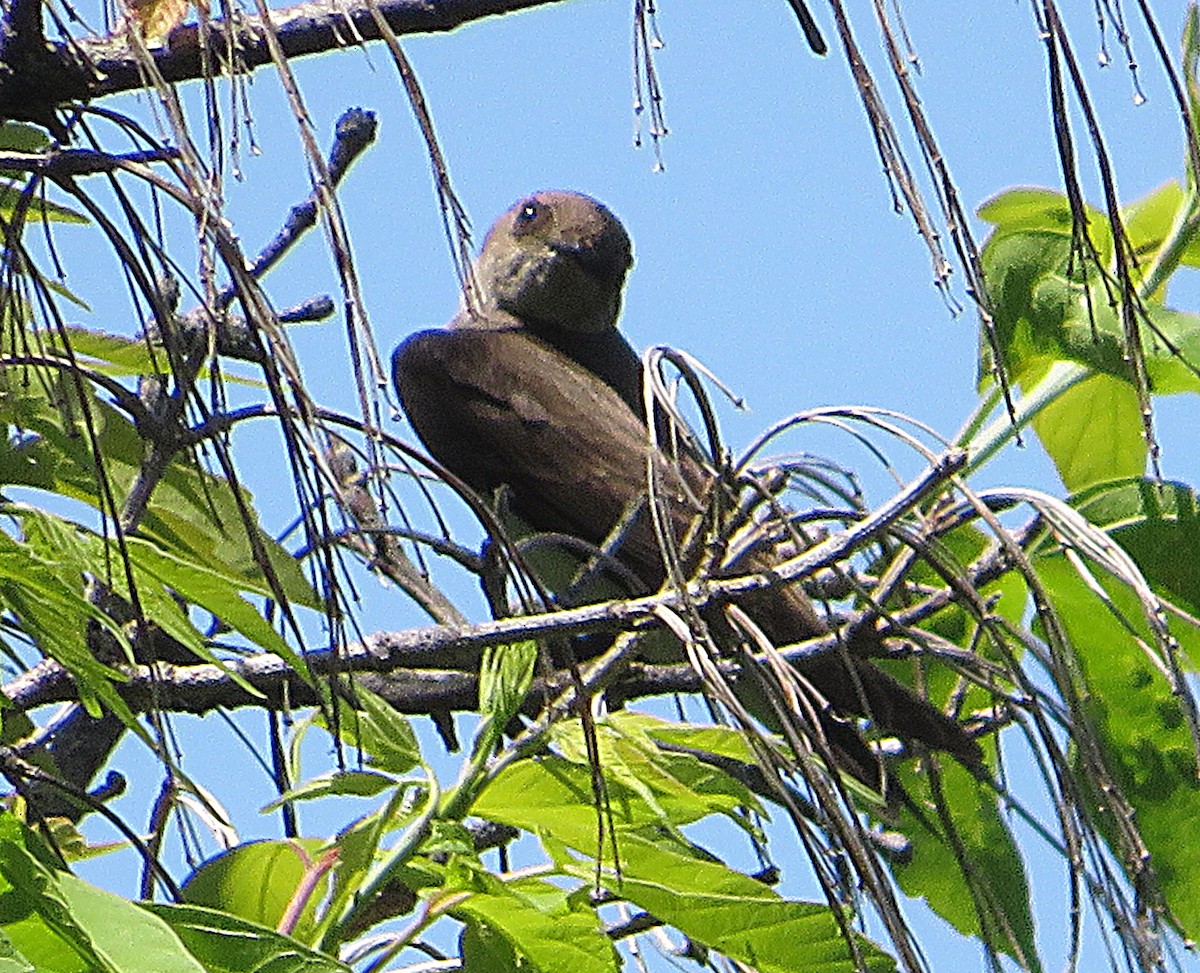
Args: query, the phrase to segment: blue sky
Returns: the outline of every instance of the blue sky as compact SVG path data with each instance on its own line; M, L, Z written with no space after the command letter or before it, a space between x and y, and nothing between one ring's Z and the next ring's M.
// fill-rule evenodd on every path
M662 145L666 171L655 172L653 150L632 148L631 4L609 0L578 0L466 26L452 34L408 39L403 43L424 87L455 185L481 239L491 219L520 196L540 188L575 188L602 199L623 219L634 240L636 262L627 293L624 329L636 347L665 342L695 354L748 402L748 413L723 413L726 436L735 447L789 412L818 405L871 404L906 412L951 437L975 404L976 319L970 311L954 317L933 285L929 259L907 215L895 216L860 104L824 5L814 9L834 53L812 57L784 0L662 2L658 23L666 46L657 55L670 134ZM379 113L380 140L354 168L340 193L373 326L385 353L408 332L447 321L456 306L457 288L420 137L385 48L376 46L306 59L293 65L323 144L341 112L356 104ZM918 87L967 210L1013 184L1059 186L1058 162L1048 117L1044 51L1026 3L925 0L906 9L908 28L923 65ZM1090 5L1080 4L1068 21L1113 154L1122 199L1130 202L1181 171L1179 121L1144 32L1134 30L1147 104L1134 106L1132 81L1110 33L1111 68L1098 66L1099 37ZM260 155L243 154L244 183L230 183L228 211L249 253L270 237L308 185L296 129L276 79L261 70L249 91ZM355 410L343 328L331 321L294 329L293 337L312 395L325 406ZM266 282L279 307L339 288L323 239L314 232ZM114 331L128 331L129 313L115 267L68 250L69 283L96 308L86 323ZM1166 475L1200 483L1200 462L1194 450L1195 403L1170 401L1159 412ZM1060 965L1067 903L1049 855L1037 875L1047 966ZM1053 474L1036 444L1004 455L981 473L981 485L1017 481L1055 490ZM902 129L902 107L887 73L868 3L850 4L858 40ZM875 501L886 497L887 481L846 437L815 436L792 441L862 469ZM934 969L981 963L977 948L934 923L925 944ZM366 590L365 628L396 628L419 621L391 596ZM282 486L278 456L267 447L243 471L261 497ZM1173 49L1182 26L1182 3L1153 3ZM1174 303L1195 310L1200 289L1183 280ZM1085 184L1096 202L1096 177L1083 151ZM276 527L292 519L290 507L266 510ZM227 792L216 795L234 802L238 772L231 764ZM123 107L145 118L146 103L123 97ZM976 220L973 228L981 245L987 229ZM960 274L952 292L965 305Z

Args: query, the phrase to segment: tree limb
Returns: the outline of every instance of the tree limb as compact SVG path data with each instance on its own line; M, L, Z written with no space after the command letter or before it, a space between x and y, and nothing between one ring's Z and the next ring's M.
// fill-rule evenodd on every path
M198 24L186 24L172 31L165 46L149 52L161 77L169 83L202 78L215 64L228 71L227 52L237 51L237 70L250 70L271 62L266 36L268 29L274 32L284 56L290 58L327 51L382 37L369 2L350 5L331 0L314 0L271 12L269 25L259 17L239 13L235 20L211 19L202 30ZM47 43L34 58L26 56L0 62L0 117L29 120L43 124L52 108L73 101L87 101L121 92L146 88L148 75L124 32L105 36ZM375 5L384 23L397 35L449 31L477 19L561 1L557 0L388 0ZM24 6L39 7L36 0Z

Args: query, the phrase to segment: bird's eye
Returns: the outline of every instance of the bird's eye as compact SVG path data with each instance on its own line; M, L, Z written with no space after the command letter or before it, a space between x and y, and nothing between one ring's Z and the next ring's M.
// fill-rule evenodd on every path
M517 212L514 223L518 232L531 230L542 221L545 210L542 204L535 200L530 200L522 205Z

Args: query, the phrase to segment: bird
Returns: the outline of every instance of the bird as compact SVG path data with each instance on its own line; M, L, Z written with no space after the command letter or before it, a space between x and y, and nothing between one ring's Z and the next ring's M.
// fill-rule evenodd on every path
M614 555L648 594L659 589L668 578L659 537L645 508L649 475L655 475L655 500L666 513L666 528L681 545L722 485L715 473L686 451L673 455L651 444L644 401L641 360L618 329L624 285L633 261L631 239L615 215L599 201L573 191L541 191L520 200L494 222L473 268L479 299L462 307L446 327L414 333L397 346L392 358L393 382L407 419L431 456L485 499L502 489L512 511L537 531L564 533L601 547L619 524L625 525ZM880 633L868 625L853 632L846 650L817 654L795 664L800 674L829 706L821 711L821 724L861 780L877 782L876 762L851 723L865 717L882 731L948 753L973 771L983 767L980 745L960 724L861 654L882 647ZM752 591L737 602L775 645L793 644L829 634L830 628L799 584ZM726 574L769 570L775 563L761 547L726 566Z

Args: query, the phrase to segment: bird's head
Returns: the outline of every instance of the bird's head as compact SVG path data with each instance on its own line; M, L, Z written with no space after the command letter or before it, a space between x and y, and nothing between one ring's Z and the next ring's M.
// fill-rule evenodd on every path
M576 332L597 333L616 328L625 278L633 262L630 238L621 224L605 206L586 195L562 191L542 191L519 201L498 219L489 232L476 265L476 276L486 306L500 309L528 323Z

